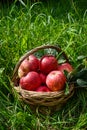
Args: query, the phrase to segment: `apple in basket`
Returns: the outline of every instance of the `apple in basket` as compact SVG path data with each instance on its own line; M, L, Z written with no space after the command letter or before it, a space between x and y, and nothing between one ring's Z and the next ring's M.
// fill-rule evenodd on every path
M42 57L40 61L40 71L45 74L47 74L53 70L56 70L58 65L57 59L53 56L51 55L46 55Z
M37 72L39 68L39 60L36 56L32 55L31 54L28 58L29 63L29 67L30 71L36 71Z
M66 78L64 74L63 73L63 72L56 70L52 71L47 75L46 81L46 84L51 91L59 91L64 89L65 88Z
M20 85L22 89L24 89L32 91L36 90L41 84L41 79L38 73L34 71L29 72L26 76L25 76L20 79L19 85Z
M23 61L19 67L18 72L19 79L20 78L24 76L29 72L32 71L38 71L39 67L39 60L36 56L32 55L31 55Z
M27 59L25 59L21 64L19 67L18 72L18 74L19 78L20 78L26 75L29 71L29 63Z
M63 71L61 72L67 71L69 73L73 71L73 66L72 68L71 64L66 62L67 63L63 63L60 65L58 65L58 70Z
M43 86L41 86L36 89L36 92L51 92L51 90L45 85Z
M41 79L41 83L44 84L46 83L46 75L42 73L39 74Z

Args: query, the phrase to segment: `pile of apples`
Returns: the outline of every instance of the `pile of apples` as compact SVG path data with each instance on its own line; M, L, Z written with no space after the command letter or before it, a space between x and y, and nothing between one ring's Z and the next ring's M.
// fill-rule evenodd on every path
M74 68L70 64L66 62L61 64L58 63L58 61L55 56L51 55L45 55L39 59L39 57L38 59L35 55L31 55L23 61L19 67L18 71L18 75L20 79L19 84L21 87L21 88L29 91L44 92L60 91L64 89L65 89L65 84L67 80L66 76L65 75L64 71L67 71L69 74L73 69Z

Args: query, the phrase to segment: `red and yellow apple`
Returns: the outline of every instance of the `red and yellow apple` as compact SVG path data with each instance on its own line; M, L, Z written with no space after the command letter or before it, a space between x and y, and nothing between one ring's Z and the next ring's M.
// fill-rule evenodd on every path
M56 70L54 71L52 71L47 75L46 82L47 87L52 91L59 91L64 89L65 87L66 78L64 74L63 73L63 72Z
M20 79L20 81L19 85L20 85L22 89L24 89L32 91L37 89L41 84L41 79L38 73L33 71L30 72L25 76Z
M70 65L72 64L70 64L66 62L67 63L63 63L60 65L58 65L58 70L63 72L66 71L69 73L73 71L73 67Z
M32 55L31 55L23 61L19 67L18 72L19 79L20 78L24 76L29 72L32 71L36 71L37 72L39 68L39 60L36 56Z
M30 69L29 68L29 62L26 58L21 64L19 67L18 72L19 79L20 78L24 76L28 73Z
M56 70L58 65L57 59L53 56L51 55L45 55L47 56L43 56L40 61L40 71L45 74L47 74L53 70Z

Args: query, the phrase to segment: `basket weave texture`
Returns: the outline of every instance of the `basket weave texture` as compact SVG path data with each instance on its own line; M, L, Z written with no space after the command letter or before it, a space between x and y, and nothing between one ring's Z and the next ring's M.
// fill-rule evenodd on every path
M70 84L69 86L69 90L68 94L65 94L65 90L64 90L57 92L42 92L30 91L22 89L19 85L18 70L19 67L23 60L27 58L28 56L29 58L29 55L33 54L39 51L40 50L51 49L56 50L56 51L58 54L63 56L67 63L68 61L69 63L69 60L67 56L60 48L60 47L52 45L42 45L44 46L40 46L33 49L28 52L21 57L15 67L13 74L12 81L14 86L13 88L14 92L16 91L18 95L19 99L20 99L26 103L28 103L31 108L35 110L38 108L40 109L38 110L42 113L47 113L45 112L50 110L50 112L53 111L59 110L67 101L69 98L73 96L74 92L74 84Z

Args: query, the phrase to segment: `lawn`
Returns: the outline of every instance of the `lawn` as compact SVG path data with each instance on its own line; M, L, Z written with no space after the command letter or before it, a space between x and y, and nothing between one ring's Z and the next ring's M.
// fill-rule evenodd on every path
M22 0L19 2L16 1L4 3L0 3L0 130L57 130L87 130L87 88L76 88L73 97L69 99L61 110L54 112L53 115L43 115L39 113L36 116L30 109L29 105L21 103L18 98L13 95L11 80L14 68L18 61L20 57L30 50L38 46L43 45L48 45L46 44L60 46L64 52L68 55L68 57L74 68L76 68L81 65L87 68L87 8L87 4L86 0L55 0L55 2L51 0L36 2L32 2L27 0L23 2Z

